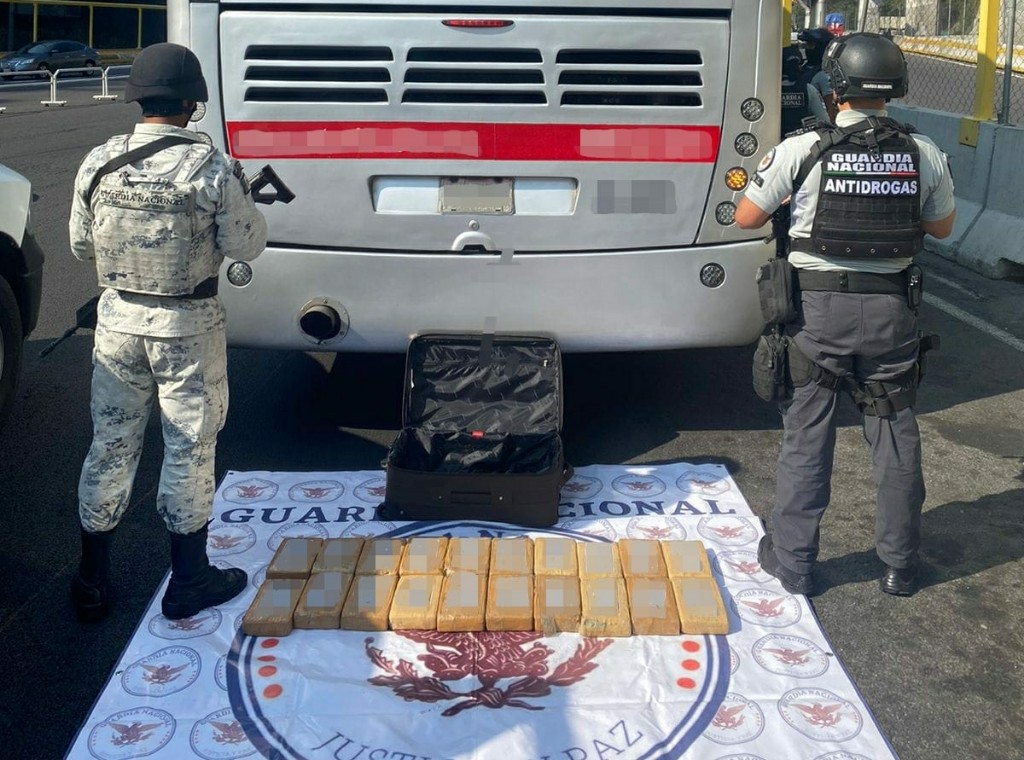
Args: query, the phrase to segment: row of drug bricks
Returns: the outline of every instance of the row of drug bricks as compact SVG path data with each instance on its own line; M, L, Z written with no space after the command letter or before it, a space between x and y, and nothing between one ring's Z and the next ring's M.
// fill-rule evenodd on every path
M420 537L409 539L351 539L287 538L281 543L266 571L266 578L243 619L243 632L253 636L284 636L297 629L484 631L576 632L588 636L728 634L728 617L704 547L701 541L624 539L616 542L578 541L563 537L477 538Z

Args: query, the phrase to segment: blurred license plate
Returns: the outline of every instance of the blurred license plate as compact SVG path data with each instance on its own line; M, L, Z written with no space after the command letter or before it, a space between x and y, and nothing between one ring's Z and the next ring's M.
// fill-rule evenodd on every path
M461 214L513 214L513 180L509 178L441 178L441 193L440 204L442 213Z

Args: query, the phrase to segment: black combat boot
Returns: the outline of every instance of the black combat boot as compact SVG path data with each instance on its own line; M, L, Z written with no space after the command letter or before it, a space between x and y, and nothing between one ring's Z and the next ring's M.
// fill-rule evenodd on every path
M247 573L240 569L232 568L221 570L210 565L207 554L207 541L208 525L191 534L170 533L172 574L161 604L163 616L174 620L192 617L204 609L221 604L233 598L243 591L248 579Z
M71 588L72 603L78 620L85 623L95 623L104 619L110 611L110 594L108 582L109 564L109 550L115 528L108 531L93 533L81 528L82 553L78 573L72 581Z

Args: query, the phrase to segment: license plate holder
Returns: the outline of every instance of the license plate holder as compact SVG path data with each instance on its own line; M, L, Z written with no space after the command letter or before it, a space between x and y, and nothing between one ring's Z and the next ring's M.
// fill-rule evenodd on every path
M478 214L509 215L514 213L513 192L514 183L512 178L486 178L442 177L440 185L440 209L442 214Z

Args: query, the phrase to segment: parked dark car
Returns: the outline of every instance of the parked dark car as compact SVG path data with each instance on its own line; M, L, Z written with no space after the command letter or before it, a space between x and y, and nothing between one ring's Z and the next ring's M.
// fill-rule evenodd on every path
M7 54L0 58L0 71L14 73L23 72L28 75L40 75L44 76L59 69L88 68L92 71L82 72L86 76L93 75L99 72L100 55L96 50L82 43L69 40L48 40L29 43L16 51Z

